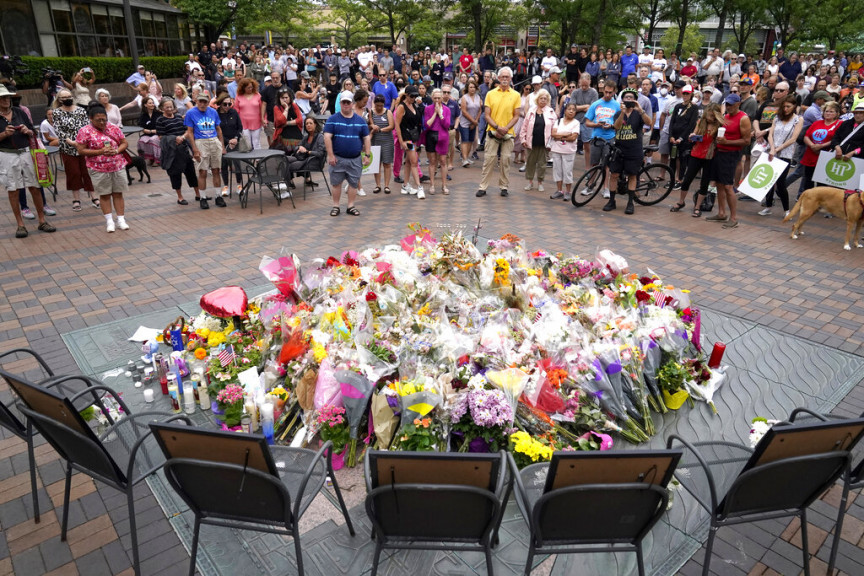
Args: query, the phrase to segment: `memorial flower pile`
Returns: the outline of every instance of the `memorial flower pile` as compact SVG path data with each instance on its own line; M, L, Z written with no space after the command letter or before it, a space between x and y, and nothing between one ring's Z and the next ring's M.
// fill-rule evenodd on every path
M357 461L368 444L396 450L513 451L521 465L545 459L555 450L606 450L622 439L634 443L646 442L655 432L653 416L681 406L687 398L711 403L723 376L708 368L699 343L700 317L687 292L669 284L655 274L632 274L625 259L605 249L588 259L525 249L523 240L510 233L479 248L458 232L434 238L431 231L415 224L399 244L342 253L301 265L294 255L263 259L259 267L278 292L251 300L244 314L216 321L201 316L191 321L190 355L204 347L211 388L238 382L241 373L254 365L262 375L270 365L272 380L263 392L290 399L301 408L308 433L330 436L335 409L340 411L349 466Z

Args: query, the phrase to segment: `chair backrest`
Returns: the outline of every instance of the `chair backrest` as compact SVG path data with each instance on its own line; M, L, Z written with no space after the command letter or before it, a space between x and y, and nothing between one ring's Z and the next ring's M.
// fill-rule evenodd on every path
M290 531L292 518L290 495L278 477L251 467L209 460L185 458L171 458L164 464L164 471L169 482L193 512L202 517L241 522L253 522L278 523Z
M285 181L287 166L287 159L285 155L281 155L267 158L261 161L258 167L258 178L261 183L272 183Z
M631 451L587 452L555 452L550 463L543 494L532 507L532 535L538 543L578 544L603 543L638 543L664 513L668 502L666 487L682 455L682 450L635 450Z
M384 538L408 539L417 541L482 542L488 537L498 520L501 504L498 496L503 478L504 454L409 453L370 451L366 457L367 488L366 510L378 533Z
M26 438L26 425L24 424L22 416L16 405L16 400L10 393L9 396L5 401L0 401L0 426L4 427L17 436L21 438ZM12 380L20 380L21 378L6 371L0 369L0 377L6 380L12 390Z

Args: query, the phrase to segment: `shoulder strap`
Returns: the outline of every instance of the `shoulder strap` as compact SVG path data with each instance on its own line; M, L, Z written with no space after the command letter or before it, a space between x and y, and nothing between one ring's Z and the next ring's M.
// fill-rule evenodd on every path
M864 123L859 123L858 126L853 129L853 130L840 144L841 147L846 144L846 142L850 140L854 134L858 132L864 125Z

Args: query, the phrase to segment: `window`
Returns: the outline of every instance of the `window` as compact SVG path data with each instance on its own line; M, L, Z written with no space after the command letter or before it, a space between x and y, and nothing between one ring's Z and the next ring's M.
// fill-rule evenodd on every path
M59 51L62 56L78 56L78 50L74 35L57 35L57 44L59 48Z
M75 32L79 33L93 33L93 27L90 15L90 6L85 4L79 4L75 3L72 8L73 19L75 26Z
M108 14L107 7L99 5L91 5L91 13L93 21L94 30L96 34L105 35L111 35L110 20Z
M38 38L32 10L28 0L10 0L3 3L3 9L0 13L0 38L7 54L22 55L41 55L41 51L37 44Z
M54 30L57 32L65 32L74 33L74 28L72 22L72 13L68 2L61 0L51 0L51 10L54 23Z
M122 36L126 36L127 34L126 24L122 9L113 7L109 9L109 17L111 21L111 26L112 32L115 37Z

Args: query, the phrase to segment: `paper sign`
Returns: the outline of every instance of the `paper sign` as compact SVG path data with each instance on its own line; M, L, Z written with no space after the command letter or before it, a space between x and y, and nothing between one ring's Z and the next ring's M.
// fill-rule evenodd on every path
M254 397L254 393L257 389L260 383L257 367L254 366L246 370L237 374L239 382L244 388L248 392Z
M813 177L813 181L843 189L852 189L860 184L861 177L864 176L864 160L853 157L850 161L840 160L836 160L834 152L822 151L819 156Z
M149 328L143 326L139 326L135 333L127 339L130 341L139 342L155 341L158 334L160 334L160 330Z
M738 187L739 191L758 201L764 199L788 165L788 162L775 156L773 160L769 161L767 154L762 154Z
M379 173L380 168L381 150L381 146L371 146L371 160L368 166L364 167L362 171L362 175L371 175Z

